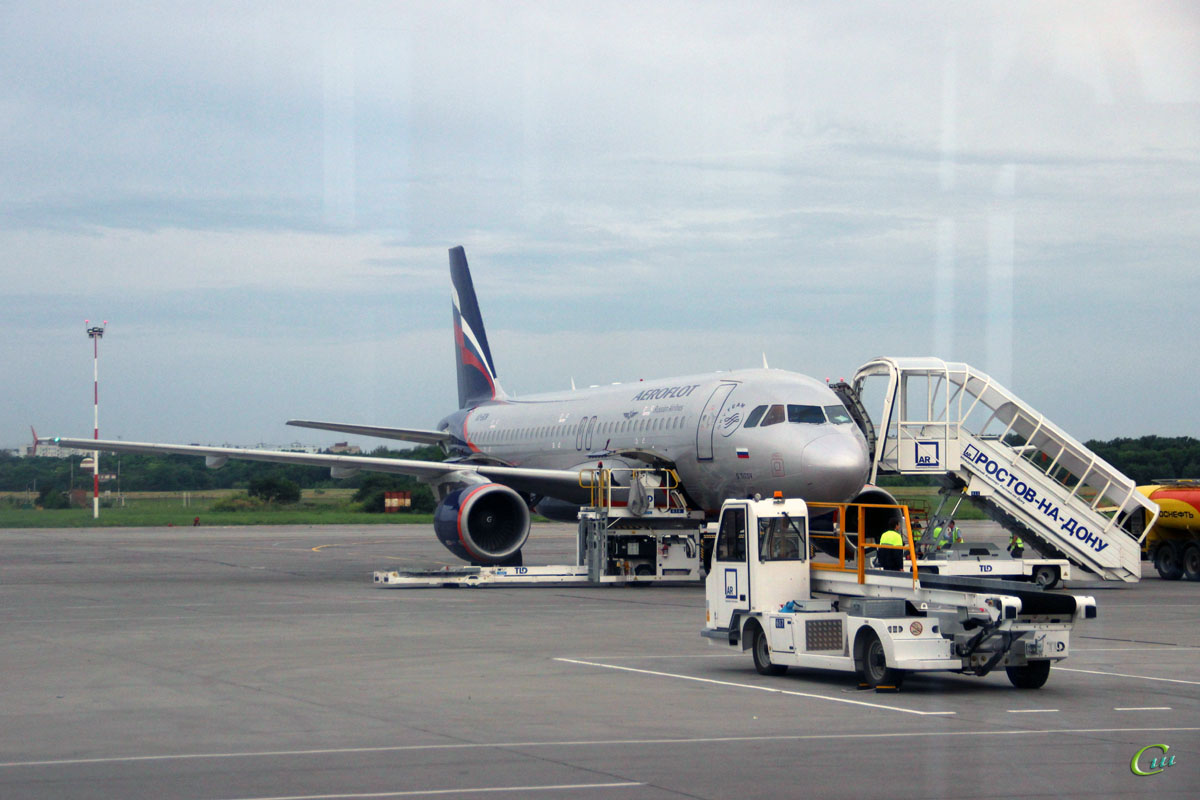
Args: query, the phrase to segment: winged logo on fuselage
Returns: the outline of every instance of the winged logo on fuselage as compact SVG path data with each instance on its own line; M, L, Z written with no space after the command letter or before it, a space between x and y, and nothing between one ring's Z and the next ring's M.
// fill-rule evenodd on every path
M722 415L718 423L718 427L722 436L729 437L737 430L741 423L745 406L745 403L737 403L729 408Z

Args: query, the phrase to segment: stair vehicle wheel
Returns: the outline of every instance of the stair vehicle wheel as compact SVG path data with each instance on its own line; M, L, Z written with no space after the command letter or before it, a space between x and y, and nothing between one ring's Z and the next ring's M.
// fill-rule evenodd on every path
M1173 542L1163 542L1156 550L1154 556L1154 565L1161 578L1165 580L1177 580L1184 574L1179 553Z
M1012 666L1006 667L1006 673L1013 686L1020 689L1034 689L1041 688L1046 682L1049 676L1051 665L1050 660L1030 661L1026 666Z
M1051 589L1056 587L1059 583L1059 572L1056 567L1049 565L1042 565L1035 568L1033 575L1033 580L1035 584L1044 589Z
M860 676L862 683L875 689L881 686L899 687L903 679L903 671L887 667L885 650L877 634L872 629L864 632L860 671Z
M783 675L787 670L787 666L775 664L771 662L769 644L766 635L757 623L750 623L750 641L755 667L758 673L764 675Z
M1200 545L1193 543L1187 546L1183 551L1180 565L1184 575L1189 580L1196 581L1200 581Z

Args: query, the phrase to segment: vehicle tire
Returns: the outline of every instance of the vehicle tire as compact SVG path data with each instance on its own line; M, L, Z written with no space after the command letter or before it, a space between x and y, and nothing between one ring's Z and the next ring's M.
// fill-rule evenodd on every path
M1049 565L1042 565L1035 568L1032 577L1035 584L1044 589L1052 589L1059 585L1059 572L1056 567Z
M862 683L872 688L877 688L882 685L898 688L903 681L903 671L886 666L886 654L881 641L876 633L868 628L864 634L859 674Z
M1187 546L1183 551L1180 565L1184 575L1189 580L1196 581L1200 581L1200 545L1193 543Z
M1156 550L1154 556L1154 565L1161 578L1165 580L1177 580L1184 574L1179 553L1173 542L1163 542Z
M1006 667L1006 673L1013 686L1019 689L1034 689L1041 688L1046 682L1050 674L1051 662L1047 658L1042 660L1030 661L1026 666L1014 666Z
M776 676L785 674L788 668L784 665L778 665L771 662L768 639L760 626L756 623L751 623L750 644L756 669L759 674Z

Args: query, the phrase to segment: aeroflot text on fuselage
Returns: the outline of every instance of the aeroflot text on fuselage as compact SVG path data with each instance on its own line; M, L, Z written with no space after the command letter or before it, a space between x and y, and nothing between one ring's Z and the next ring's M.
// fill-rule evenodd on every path
M699 384L691 385L667 387L655 389L647 389L635 395L632 399L634 402L672 398L685 397L691 394L695 389L699 388Z

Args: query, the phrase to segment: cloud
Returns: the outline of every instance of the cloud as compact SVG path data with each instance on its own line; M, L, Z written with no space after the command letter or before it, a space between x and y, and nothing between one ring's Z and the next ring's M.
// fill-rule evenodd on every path
M1189 4L917 4L521 3L221 3L198 6L12 2L0 9L0 112L0 253L5 360L30 377L0 394L0 419L72 420L80 408L69 386L78 354L82 317L113 316L112 358L122 351L165 385L181 387L168 413L193 421L191 437L252 438L293 412L296 398L333 394L290 352L310 348L325 375L341 367L347 413L381 413L380 424L431 424L453 398L446 310L446 248L466 244L494 344L516 390L559 386L576 363L604 364L602 380L758 364L765 348L772 363L838 374L883 351L926 354L936 345L987 370L1003 334L1020 395L1044 395L1076 436L1196 431L1188 403L1200 386L1186 370L1164 387L1155 417L1129 413L1134 400L1102 392L1087 404L1053 376L1097 366L1126 375L1187 361L1195 324L1178 299L1195 294L1200 155L1198 16ZM135 392L112 415L158 430L161 408ZM263 360L273 364L261 403L245 401L264 380ZM1007 324L986 321L994 308L1012 308Z

